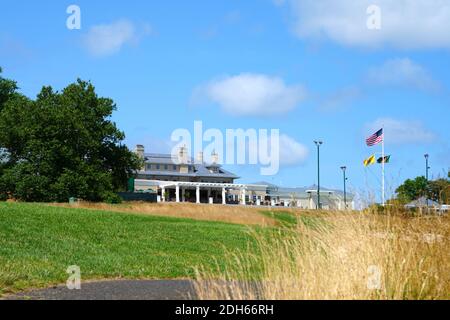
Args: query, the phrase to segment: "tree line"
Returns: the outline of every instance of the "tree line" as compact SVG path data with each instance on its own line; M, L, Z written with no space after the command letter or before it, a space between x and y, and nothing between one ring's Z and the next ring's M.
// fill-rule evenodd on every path
M433 201L440 203L447 204L450 199L450 171L446 178L441 178L434 180L428 180L423 176L417 177L414 179L408 179L401 185L396 189L397 201L404 204L418 199L424 197Z
M104 201L116 197L115 192L125 190L128 179L139 166L141 160L122 143L125 137L124 132L120 131L111 119L111 115L117 108L112 99L97 96L93 84L79 79L59 92L54 90L51 86L44 86L35 99L31 99L20 93L16 82L2 77L0 67L0 200L11 198L23 201L44 202L66 202L71 197L79 198L91 201Z

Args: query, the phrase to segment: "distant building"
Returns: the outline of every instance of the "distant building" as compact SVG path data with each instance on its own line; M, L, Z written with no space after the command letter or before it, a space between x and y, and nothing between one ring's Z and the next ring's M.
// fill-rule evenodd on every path
M135 151L143 160L144 165L136 174L134 184L135 192L152 192L157 193L158 201L163 202L178 202L211 203L253 205L288 206L315 210L317 201L317 188L313 186L309 188L284 188L265 182L261 182L250 184L240 184L235 182L239 177L223 168L218 162L219 157L214 152L211 156L211 163L205 163L202 152L198 154L195 161L188 157L186 148L180 148L178 155L146 153L143 145L138 145ZM336 190L321 189L321 203L323 209L334 209L341 210L345 209L343 192ZM354 209L354 203L352 194L347 194L347 209Z
M419 212L430 211L440 213L448 213L450 210L450 206L446 204L441 204L436 201L429 199L427 199L426 197L422 197L418 199L413 201L405 205L405 208L411 210L418 210Z
M426 197L422 197L418 199L413 201L405 205L405 208L410 209L414 209L430 207L435 207L439 206L439 203L435 201L428 199L428 201Z
M317 206L317 186L313 185L309 187L295 187L297 188L282 187L265 182L259 182L256 184L262 184L267 185L267 194L270 198L273 204L277 205L297 207L305 209L315 209ZM345 210L344 197L344 193L339 190L334 190L321 187L320 192L320 196L321 208L327 210ZM350 193L346 193L346 199L347 209L353 210L355 209L354 196Z

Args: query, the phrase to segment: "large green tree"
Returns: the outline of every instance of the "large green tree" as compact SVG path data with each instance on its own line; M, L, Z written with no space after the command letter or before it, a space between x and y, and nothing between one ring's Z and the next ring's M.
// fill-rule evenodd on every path
M124 189L128 178L139 165L139 159L122 143L124 135L109 118L116 107L111 99L98 97L92 84L79 80L57 93L50 87L44 87L34 100L6 91L9 96L1 106L0 117L0 146L6 154L0 179L0 192L25 201L66 201L71 196L93 201L99 201L111 196L112 192Z
M440 178L441 179L434 180L429 182L428 192L429 196L429 198L437 202L447 204L450 198L450 182L448 179Z
M1 66L0 69L0 112L2 109L4 104L9 100L11 96L15 94L17 87L16 82L12 81L13 80L6 79L1 76L2 70Z
M12 98L12 96L16 94L17 86L15 82L11 80L1 77L2 69L0 66L0 114L6 102ZM7 153L0 142L0 177L2 176L4 171L6 167L7 157ZM2 194L3 184L0 178L0 199L5 198L5 194Z
M412 180L408 179L401 185L396 189L397 197L398 200L404 203L419 199L421 197L426 197L437 202L447 202L450 194L450 183L449 179L444 178L436 179L438 180L427 181L425 177L421 176L416 178Z
M414 179L408 179L401 185L396 189L397 197L401 202L406 203L411 201L416 200L423 196L426 196L428 191L428 183L425 177L421 176Z

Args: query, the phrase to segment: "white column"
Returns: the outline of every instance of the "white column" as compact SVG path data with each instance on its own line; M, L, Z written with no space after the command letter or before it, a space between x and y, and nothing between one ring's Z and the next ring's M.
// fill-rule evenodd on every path
M241 204L244 205L246 204L246 198L245 200L246 196L246 192L245 188L242 188L242 195Z
M226 203L226 189L224 188L222 188L222 204L225 205Z
M200 188L198 185L196 188L196 203L200 203Z
M161 189L161 196L162 202L165 202L166 201L165 196L165 189L163 186Z
M213 202L211 198L211 189L209 188L208 187L207 192L208 204L212 204Z
M179 203L180 201L180 189L179 185L176 185L176 202Z
M181 188L181 196L182 202L183 202L187 201L185 199L185 188Z

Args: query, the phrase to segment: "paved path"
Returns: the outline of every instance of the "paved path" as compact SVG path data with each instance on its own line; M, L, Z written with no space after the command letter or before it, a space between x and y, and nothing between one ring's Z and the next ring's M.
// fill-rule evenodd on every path
M178 300L195 299L196 295L191 281L187 280L116 280L112 281L106 281L82 283L80 290L70 290L64 285L51 288L38 290L18 294L11 296L5 298L8 300L21 300L25 299L44 300Z

